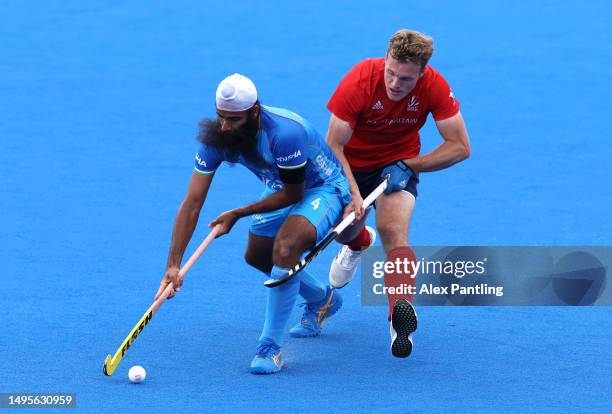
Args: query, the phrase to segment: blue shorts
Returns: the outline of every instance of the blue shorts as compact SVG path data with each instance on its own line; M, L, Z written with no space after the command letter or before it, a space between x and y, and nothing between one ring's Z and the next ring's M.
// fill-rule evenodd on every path
M347 181L336 186L328 185L305 190L302 201L279 210L253 215L250 232L256 235L273 238L289 215L301 215L314 225L317 235L317 242L323 239L342 217L344 207L351 201L351 197ZM275 191L266 187L260 198L265 198Z
M384 167L379 168L367 171L353 171L353 174L358 185L361 196L364 199L383 181L382 174ZM417 185L419 182L418 173L409 179L403 190L408 192L416 198L418 196Z

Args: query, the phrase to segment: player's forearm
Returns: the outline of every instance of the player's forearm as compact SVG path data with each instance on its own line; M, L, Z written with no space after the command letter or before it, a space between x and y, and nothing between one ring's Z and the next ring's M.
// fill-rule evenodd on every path
M332 113L326 138L326 142L341 163L344 171L349 183L352 196L360 195L358 186L353 174L349 163L344 153L344 148L350 140L353 133L353 130L348 122L337 117Z
M344 146L330 144L330 147L338 159L340 161L348 181L349 182L351 194L356 195L360 195L358 186L353 174L349 163L344 153Z
M427 172L438 171L449 167L468 158L469 156L469 149L461 142L444 141L443 143L430 153L420 157L405 160L403 161L416 172Z
M277 210L299 202L303 197L303 190L301 193L297 192L289 192L282 190L274 193L256 202L235 209L234 212L240 217Z
M195 229L202 206L192 202L184 201L181 205L177 214L174 225L170 250L167 263L167 267L180 267L181 262L185 251Z

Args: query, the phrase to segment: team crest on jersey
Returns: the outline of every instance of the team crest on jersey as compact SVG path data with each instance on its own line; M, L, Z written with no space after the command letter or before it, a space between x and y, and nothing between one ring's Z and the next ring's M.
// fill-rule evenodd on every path
M384 107L380 100L377 100L375 104L372 107L373 110L383 110L384 108Z
M413 96L408 100L407 111L410 112L417 112L419 109L419 100L418 96Z

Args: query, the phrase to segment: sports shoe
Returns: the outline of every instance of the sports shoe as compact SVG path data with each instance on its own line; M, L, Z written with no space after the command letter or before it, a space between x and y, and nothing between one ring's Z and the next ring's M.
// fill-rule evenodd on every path
M296 324L290 331L291 336L300 338L309 337L314 337L319 335L325 321L336 313L341 307L343 302L341 296L332 288L328 286L325 298L320 302L312 304L304 303L305 310L301 319L300 323Z
M347 285L354 277L360 257L365 250L374 244L376 237L376 232L370 226L365 226L370 235L370 245L360 251L353 251L348 246L344 245L332 262L329 273L329 282L332 287L339 289Z
M253 374L271 374L280 371L285 363L282 361L280 348L274 342L266 342L258 345L256 354L251 363L250 368L250 372Z
M398 358L403 358L407 357L411 354L413 346L412 338L412 334L417 328L417 316L414 308L411 303L404 299L399 299L394 305L390 324L391 344L391 351L393 355Z

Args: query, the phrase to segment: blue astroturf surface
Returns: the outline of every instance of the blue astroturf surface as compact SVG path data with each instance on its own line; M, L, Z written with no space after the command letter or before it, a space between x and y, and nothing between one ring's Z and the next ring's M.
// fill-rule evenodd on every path
M434 35L437 47L431 64L444 74L460 101L472 140L472 158L448 170L423 176L410 239L416 245L610 245L612 241L610 154L612 43L607 17L612 11L608 1L516 3L502 1L424 2L288 2L24 1L0 1L0 263L3 292L0 299L0 392L76 392L78 412L344 412L611 412L612 406L612 311L608 308L420 308L415 350L407 361L390 357L386 309L360 306L358 282L341 291L346 303L316 340L285 340L286 370L273 376L257 377L247 373L263 320L265 296L262 277L242 262L249 220L241 220L229 235L214 242L190 273L179 296L162 307L111 378L102 374L103 357L114 351L151 302L164 268L174 215L184 195L194 162L196 124L201 117L214 115L214 91L220 79L237 71L255 80L263 103L290 108L312 121L323 134L329 117L325 104L344 73L361 58L384 55L389 36L405 26ZM245 169L224 167L217 174L193 241L206 236L206 223L220 212L257 199L261 185ZM332 246L311 265L312 273L323 279L338 246ZM147 369L148 379L141 385L129 384L126 370L137 363ZM441 142L430 120L421 137L426 152ZM297 307L290 323L299 319Z

